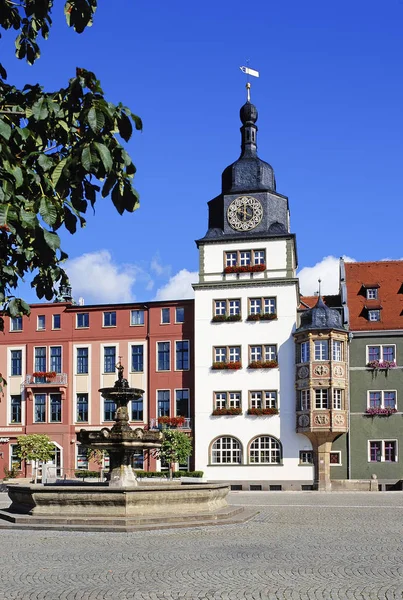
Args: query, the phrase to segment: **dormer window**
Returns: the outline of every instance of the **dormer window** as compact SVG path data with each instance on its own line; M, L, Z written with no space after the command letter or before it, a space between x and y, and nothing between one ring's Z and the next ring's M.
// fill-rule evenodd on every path
M367 288L366 291L366 298L370 300L373 300L378 298L378 288Z
M376 310L368 310L368 320L372 322L380 321L380 310L378 309L374 309Z

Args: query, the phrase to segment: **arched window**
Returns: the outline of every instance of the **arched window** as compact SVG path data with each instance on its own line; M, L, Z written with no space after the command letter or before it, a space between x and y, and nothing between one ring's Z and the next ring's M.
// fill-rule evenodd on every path
M241 464L241 451L242 450L240 442L236 439L228 436L229 437L220 437L212 444L211 459L212 464Z
M281 443L276 439L269 436L262 436L256 438L251 442L249 452L249 463L270 464L279 464L281 460Z

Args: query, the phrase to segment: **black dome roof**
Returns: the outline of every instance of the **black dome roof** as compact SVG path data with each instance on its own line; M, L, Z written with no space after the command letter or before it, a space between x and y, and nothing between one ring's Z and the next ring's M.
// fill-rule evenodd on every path
M337 309L329 308L323 301L322 297L320 295L317 302L313 308L305 311L301 314L301 326L295 331L299 332L308 330L331 329L341 330L345 331L345 328L343 327L341 315Z

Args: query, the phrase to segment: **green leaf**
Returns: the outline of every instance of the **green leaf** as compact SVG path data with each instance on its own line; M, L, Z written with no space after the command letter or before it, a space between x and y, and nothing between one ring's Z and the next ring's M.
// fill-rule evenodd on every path
M0 204L0 226L3 226L8 224L8 216L11 206L11 205L7 203L8 204Z
M94 107L92 107L88 113L88 122L90 126L94 133L99 133L103 127L105 123L105 118L104 113Z
M136 130L142 131L143 127L142 119L133 113L130 113L130 115L135 125Z
M0 119L0 134L4 139L9 140L10 138L12 129L11 128L3 119Z
M124 114L122 114L120 118L119 118L117 122L118 124L119 132L122 138L127 142L130 140L133 130L132 125L129 118Z
M64 207L64 223L67 230L73 235L76 231L77 227L77 217L66 207Z
M1 63L0 64L0 77L4 79L5 81L7 78L7 72Z
M41 167L45 172L49 170L53 165L53 161L50 157L45 154L40 154L38 158L38 162Z
M40 203L39 212L45 223L49 225L49 226L53 226L57 221L58 213L57 209L52 200L45 196L42 196Z
M51 232L47 230L43 230L44 238L49 248L54 251L60 248L60 240L59 236L55 233Z
M53 185L56 186L61 176L63 169L66 164L67 160L67 158L65 158L59 162L53 171L51 178L52 180Z
M21 223L24 228L28 228L29 229L35 228L38 223L37 218L35 213L28 211L27 211L23 208L21 208L20 213Z
M87 172L90 172L92 165L92 158L91 151L89 146L85 146L87 147L84 147L81 156L81 163L84 168Z
M103 144L98 142L94 142L94 146L95 146L106 171L109 172L112 168L113 164L111 155L109 149Z
M16 188L18 188L22 186L24 182L23 174L22 169L18 166L16 166L16 167L12 169L12 173L16 182Z
M45 97L42 97L33 104L32 109L32 113L34 118L38 121L47 119L49 114L48 111L47 103Z

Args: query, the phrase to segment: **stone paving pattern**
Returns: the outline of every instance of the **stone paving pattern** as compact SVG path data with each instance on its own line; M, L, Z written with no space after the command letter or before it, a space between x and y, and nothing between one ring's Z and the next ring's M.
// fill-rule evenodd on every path
M90 533L39 531L0 531L0 600L158 600L203 599L216 600L265 599L270 600L403 599L403 493L332 493L240 492L230 494L230 503L257 507L260 513L245 524L200 528L128 533ZM7 506L6 494L0 494L0 507Z

